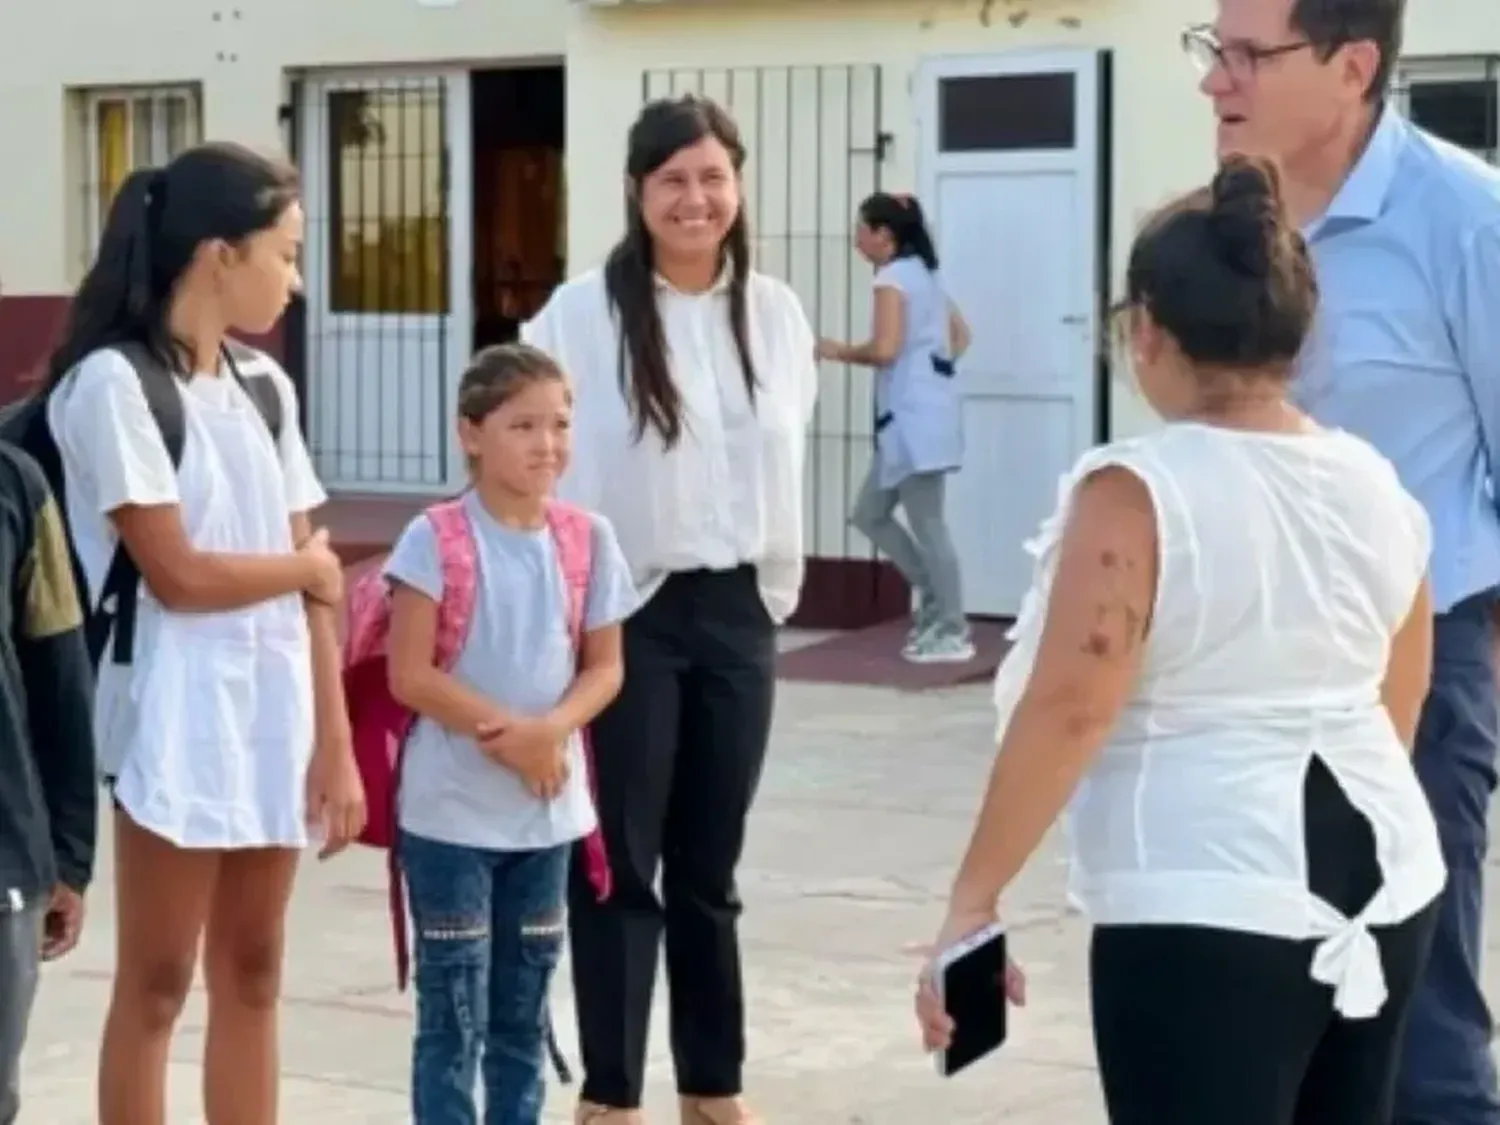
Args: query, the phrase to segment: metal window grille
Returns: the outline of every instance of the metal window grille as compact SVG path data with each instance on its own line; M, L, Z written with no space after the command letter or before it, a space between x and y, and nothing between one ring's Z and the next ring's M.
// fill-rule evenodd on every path
M1479 57L1409 58L1401 61L1394 77L1391 98L1397 108L1419 126L1466 149L1491 164L1500 165L1500 56Z
M72 99L81 149L77 166L81 170L80 201L83 237L79 270L86 269L91 261L113 198L126 177L137 168L162 165L180 152L202 141L202 93L197 84L165 86L74 90Z
M883 70L874 64L651 70L643 74L642 101L692 92L713 98L736 118L747 152L743 186L757 268L786 280L800 296L816 334L862 341L870 331L871 271L854 249L853 234L859 203L882 184L882 164L889 139L883 128ZM847 524L847 517L871 460L873 423L873 374L867 370L828 365L823 374L805 474L805 551L812 556L832 558L874 557L874 548Z
M308 445L320 474L335 490L434 492L449 484L451 420L448 347L452 331L450 155L447 84L437 75L310 76L294 80L284 116L291 148L304 174L306 226L302 265L307 294L292 310L290 368L305 387Z

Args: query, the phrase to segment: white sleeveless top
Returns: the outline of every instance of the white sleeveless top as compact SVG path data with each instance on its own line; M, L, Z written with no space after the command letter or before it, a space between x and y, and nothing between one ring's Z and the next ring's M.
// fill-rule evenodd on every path
M1393 467L1369 445L1343 431L1268 435L1176 422L1149 436L1090 450L1061 482L1057 509L1026 548L1037 559L1035 581L1010 636L1016 645L996 676L995 697L1002 734L1034 662L1061 535L1075 487L1101 466L1124 466L1146 483L1157 515L1160 562L1158 589L1141 677L1108 742L1073 800L1068 816L1072 848L1070 894L1096 924L1188 924L1294 939L1321 938L1311 975L1335 989L1335 1008L1349 1019L1374 1016L1387 996L1379 954L1368 927L1400 923L1431 903L1446 878L1434 817L1380 696L1392 637L1410 610L1426 570L1432 533L1422 507L1400 486ZM1359 917L1348 918L1308 890L1302 807L1304 778L1314 755L1324 761L1355 807L1372 822L1383 885Z

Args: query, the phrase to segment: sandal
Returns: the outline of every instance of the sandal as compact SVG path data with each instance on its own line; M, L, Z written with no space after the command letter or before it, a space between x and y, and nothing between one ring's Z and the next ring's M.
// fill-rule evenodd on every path
M644 1125L644 1119L639 1109L628 1109L606 1106L581 1100L576 1107L574 1121L575 1125Z

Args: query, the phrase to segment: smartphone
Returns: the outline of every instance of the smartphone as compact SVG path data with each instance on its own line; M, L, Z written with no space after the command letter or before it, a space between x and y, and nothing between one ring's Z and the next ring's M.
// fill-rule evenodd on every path
M939 997L955 1028L952 1040L948 1047L935 1053L938 1072L941 1077L951 1077L999 1048L1007 1038L1008 1020L1005 974L1008 961L1005 932L1001 924L995 923L977 932L957 945L939 954L934 963L934 983Z

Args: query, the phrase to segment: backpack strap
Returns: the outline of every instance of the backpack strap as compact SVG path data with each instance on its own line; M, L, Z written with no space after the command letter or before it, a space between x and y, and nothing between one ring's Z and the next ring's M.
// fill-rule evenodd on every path
M129 665L133 658L140 580L140 572L122 543L117 545L101 588L97 613L90 615L86 632L90 659L97 668L110 636L114 636L113 659L117 665ZM132 365L174 470L180 468L185 443L186 417L178 375L143 342L131 340L112 345ZM271 375L253 369L264 365L265 359L259 352L235 341L226 341L221 352L226 365L264 418L275 441L279 439L284 422L281 396ZM242 375L241 364L252 370Z
M140 576L139 571L122 542L117 544L101 588L97 612L89 617L87 636L90 657L95 667L99 665L111 634L114 638L113 658L116 665L129 665L133 658ZM135 370L141 388L174 470L180 467L185 441L185 409L175 373L143 342L127 341L113 345Z
M581 660L586 611L593 561L593 522L586 510L555 499L548 505L547 520L556 544L568 598L568 621L576 658ZM601 827L597 826L582 842L583 868L587 879L601 902L609 898L612 892L612 875ZM586 726L580 732L589 788L596 807L599 799L591 729Z
M546 518L555 542L568 597L568 614L569 630L577 653L581 646L592 567L593 523L586 510L565 502L554 500L548 504Z
M435 657L439 667L449 671L461 652L473 617L479 580L477 542L461 496L428 507L426 515L435 530L443 579L443 596L439 605Z
M147 345L139 341L127 341L112 346L134 367L141 388L174 469L180 466L184 448L186 426L185 409L178 384L179 378Z
M262 352L234 340L226 340L223 350L225 364L265 420L274 440L279 441L285 424L283 399L268 368L269 360Z
M435 663L445 671L451 671L463 647L474 612L478 585L478 551L473 529L461 496L432 505L424 511L435 532L443 581L443 591L438 610ZM393 845L387 855L388 904L393 926L399 990L405 990L409 974L410 954L404 882L398 849ZM403 772L407 738L397 739L390 799L396 802Z

